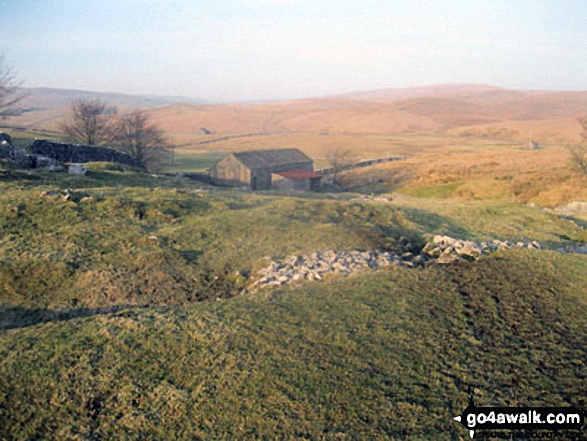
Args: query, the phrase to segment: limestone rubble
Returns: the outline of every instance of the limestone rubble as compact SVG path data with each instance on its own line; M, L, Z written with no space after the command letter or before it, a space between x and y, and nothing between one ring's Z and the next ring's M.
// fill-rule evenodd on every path
M489 242L476 242L437 235L430 240L419 253L414 254L411 250L412 246L409 242L404 243L402 251L338 251L330 250L322 252L316 252L309 255L291 255L280 261L270 261L269 265L256 273L260 277L253 283L252 287L270 286L277 286L303 280L320 280L329 275L336 274L347 276L357 271L367 269L375 270L391 266L401 266L411 268L422 267L431 264L445 264L463 261L473 261L478 259L483 255L499 250L514 248L526 248L532 250L543 249L537 241L515 243L507 241L493 240Z

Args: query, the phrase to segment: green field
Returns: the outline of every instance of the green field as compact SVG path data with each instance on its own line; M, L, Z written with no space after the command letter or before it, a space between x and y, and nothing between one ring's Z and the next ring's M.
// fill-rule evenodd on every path
M120 171L93 164L87 177L17 170L4 171L0 181L0 439L462 439L467 432L451 419L466 407L469 387L474 389L477 405L585 405L587 368L587 256L552 251L565 245L586 243L585 222L514 202L445 199L450 187L430 193L399 197L388 203L357 199L358 194L304 194L252 193L212 188L187 179ZM547 251L503 250L475 262L415 269L393 268L243 294L250 276L271 258L329 250L393 250L407 237L416 253L433 233L477 240L539 240Z
M168 172L205 172L216 164L226 153L221 151L187 151L178 149L178 150L174 152L174 156L173 163L164 167L164 170Z

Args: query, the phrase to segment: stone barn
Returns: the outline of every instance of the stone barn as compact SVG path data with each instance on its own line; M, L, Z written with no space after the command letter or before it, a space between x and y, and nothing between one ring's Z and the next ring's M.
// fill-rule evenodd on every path
M216 184L248 187L253 190L265 190L275 188L297 190L319 190L321 175L313 172L313 160L297 149L278 149L274 150L261 150L229 153L210 170L211 181Z

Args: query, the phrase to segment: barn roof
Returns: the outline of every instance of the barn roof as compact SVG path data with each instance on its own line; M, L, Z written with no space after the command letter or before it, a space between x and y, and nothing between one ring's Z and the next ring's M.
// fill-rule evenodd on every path
M241 163L250 168L260 168L278 166L300 163L301 162L311 162L312 160L298 149L277 149L273 150L257 150L251 151L235 152L234 155Z
M289 170L275 173L285 178L295 180L311 179L318 178L322 178L322 175L303 169L296 169L292 170Z

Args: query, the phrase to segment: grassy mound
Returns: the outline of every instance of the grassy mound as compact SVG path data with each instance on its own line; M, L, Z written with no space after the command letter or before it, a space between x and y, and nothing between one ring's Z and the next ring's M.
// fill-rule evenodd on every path
M395 249L401 237L408 237L416 250L423 245L427 234L445 234L462 238L481 239L538 240L554 248L587 238L585 231L553 214L510 204L446 203L407 199L390 205L334 199L327 195L310 198L299 196L259 195L225 191L202 191L191 181L103 170L91 172L89 177L35 173L32 180L19 179L2 184L3 191L0 195L0 277L4 283L0 295L1 307L12 313L0 326L23 325L27 315L14 308L35 309L37 314L27 316L33 322L38 321L44 308L49 319L71 308L104 308L134 305L183 304L210 299L231 297L240 293L246 285L248 274L265 265L264 256L281 257L292 254L309 254L315 251L360 249L364 250Z
M537 240L552 248L587 239L581 225L545 211L509 203L406 198L387 203L351 200L357 195L298 195L254 194L206 188L195 182L96 167L85 177L13 170L0 184L0 439L228 439L257 438L297 439L457 439L464 430L451 419L467 405L467 388L474 387L479 405L581 405L586 374L587 257L515 250L493 254L474 263L417 270L394 268L240 297L249 273L266 264L265 258L333 249L393 249L406 236L417 251L429 233L470 239Z
M135 309L10 330L0 334L0 437L11 439L240 439L244 438L313 439L457 439L464 430L451 419L467 406L467 387L474 386L477 402L486 405L582 405L586 372L587 259L583 257L509 250L476 263L417 271L398 268L331 282L186 307Z

